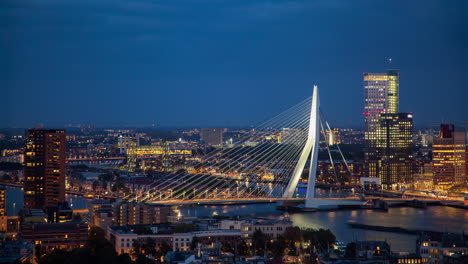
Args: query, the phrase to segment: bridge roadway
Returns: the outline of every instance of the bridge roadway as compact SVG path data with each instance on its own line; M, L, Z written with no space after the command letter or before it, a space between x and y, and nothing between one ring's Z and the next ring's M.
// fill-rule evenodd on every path
M302 203L305 201L305 198L285 198L279 197L281 198L265 197L266 198L258 197L252 198L234 198L212 199L203 199L181 200L167 200L148 202L147 203L155 204L178 205L209 205L213 204L218 205L241 204L245 204L268 203L272 203L284 201L288 201Z
M69 162L84 161L108 161L123 160L126 158L124 157L83 157L81 158L69 158L65 159Z
M218 205L241 204L271 203L280 202L304 203L305 198L285 198L281 197L277 198L267 197L264 198L260 197L258 198L235 198L213 199L204 199L182 200L168 200L147 202L147 203L154 204L179 205ZM373 199L378 199L383 200L390 203L398 203L410 201L414 200L414 198L393 198L371 197L366 197L363 201L363 203L368 200ZM329 200L336 200L338 204L341 201L352 200L356 200L356 197L334 198L315 198L315 200ZM421 201L430 202L436 202L441 200L433 199L426 199L418 198L417 200Z
M169 200L146 202L147 203L155 204L178 205L212 205L246 204L267 203L284 202L300 204L305 202L305 198L286 198L280 197L276 198L272 197L255 197L251 198L233 198L211 199L174 200ZM420 196L416 198L388 198L376 196L367 196L364 201L374 199L379 199L387 202L390 204L411 201L415 199L429 203L434 202L441 202L445 204L450 204L450 202L460 203L462 207L462 202L456 200L446 199L425 198ZM338 204L340 201L351 200L356 200L356 197L336 198L331 198L314 198L317 200L336 200ZM16 184L0 182L0 186L3 186L23 189L23 184ZM86 199L87 194L67 190L66 193L70 195L84 196ZM98 197L108 199L119 199L117 197L102 195L94 195L93 198Z

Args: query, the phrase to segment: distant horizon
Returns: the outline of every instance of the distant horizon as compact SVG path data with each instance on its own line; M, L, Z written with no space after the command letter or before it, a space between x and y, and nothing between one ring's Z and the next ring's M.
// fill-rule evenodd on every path
M143 125L139 126L133 126L95 125L69 125L70 124L50 126L44 124L43 129L54 129L77 130L84 128L93 127L99 130L112 129L117 130L121 129L140 130L179 130L190 129L213 128L242 129L249 129L256 128L256 126L246 125L232 125L228 126L218 125L196 126L186 125L178 125L156 126L147 126ZM468 120L465 124L458 124L450 122L447 122L434 125L423 125L413 126L413 132L417 132L419 130L434 129L438 129L441 124L454 124L457 131L468 131ZM0 131L5 130L35 129L37 124L30 127L0 127ZM363 131L362 126L337 126L329 125L333 128L348 129L352 129L358 131Z

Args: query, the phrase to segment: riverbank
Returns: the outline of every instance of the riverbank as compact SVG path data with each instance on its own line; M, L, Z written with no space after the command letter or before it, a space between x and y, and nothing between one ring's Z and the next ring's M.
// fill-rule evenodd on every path
M404 234L419 235L426 234L431 236L435 235L438 236L442 236L445 232L429 230L414 229L410 229L394 226L393 226L371 225L359 223L352 222L348 222L348 224L351 228L358 229L370 230L375 231L391 233L397 233ZM468 234L464 234L464 238L468 240Z

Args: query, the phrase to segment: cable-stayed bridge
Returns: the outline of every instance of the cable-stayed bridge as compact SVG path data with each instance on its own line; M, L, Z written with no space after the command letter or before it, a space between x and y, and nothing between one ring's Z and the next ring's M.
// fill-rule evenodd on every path
M229 147L215 150L211 152L192 164L189 170L170 173L157 179L142 192L133 197L127 197L131 201L173 204L184 204L244 202L255 201L284 201L305 200L305 208L319 208L322 204L353 203L363 203L353 199L318 199L314 197L320 131L324 132L328 125L321 117L319 109L318 87L314 86L313 95L308 98L244 134L244 136L233 139ZM307 185L307 193L305 198L298 198L295 193L299 181L303 185ZM309 164L308 175L303 173L307 164Z

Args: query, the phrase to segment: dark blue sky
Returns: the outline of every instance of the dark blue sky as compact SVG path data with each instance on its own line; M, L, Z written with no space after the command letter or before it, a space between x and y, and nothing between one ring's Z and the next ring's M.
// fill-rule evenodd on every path
M215 126L256 125L311 95L313 83L319 85L322 107L333 126L358 127L362 124L363 101L362 72L384 72L388 67L400 69L400 112L415 112L415 125L436 125L444 121L462 124L468 117L468 0L443 1L311 0L306 1L222 0L16 0L2 0L0 4L0 68L1 106L0 127L14 126L30 127L37 123L58 126L68 123L93 124L97 126L120 126L157 124L163 126ZM387 62L390 57L394 60L390 67Z

